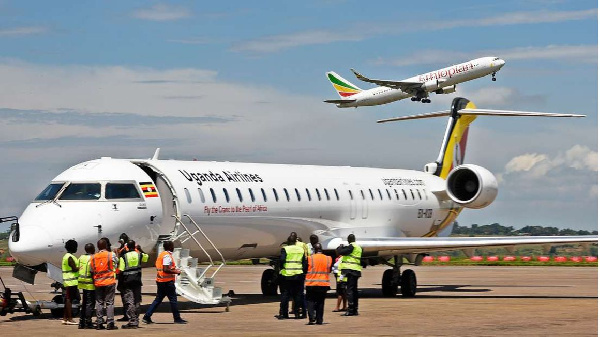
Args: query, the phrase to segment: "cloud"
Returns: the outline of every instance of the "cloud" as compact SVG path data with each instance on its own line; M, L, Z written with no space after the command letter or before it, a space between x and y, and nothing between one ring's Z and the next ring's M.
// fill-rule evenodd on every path
M505 166L502 178L505 182L512 175L523 177L530 179L543 179L551 172L560 172L563 174L576 174L583 171L590 172L598 172L598 153L585 146L579 145L575 145L569 149L554 156L543 154L529 153L517 156L511 159Z
M451 63L462 62L473 58L474 55L481 56L498 56L504 59L509 63L513 60L528 60L549 59L575 63L579 62L592 63L597 63L598 55L598 45L548 45L546 46L536 47L532 46L507 49L485 50L469 52L452 51L444 50L427 50L418 52L405 56L397 58L378 58L369 62L376 65L406 66L424 64L434 64L447 65Z
M508 162L505 167L507 173L526 171L530 171L533 166L542 161L547 160L547 155L529 154L525 154L520 156L515 157Z
M0 29L0 37L14 37L30 35L35 35L42 34L48 32L48 28L39 26L28 26L24 27L16 27L12 28Z
M239 52L269 53L300 46L323 44L345 41L359 41L364 38L359 34L352 34L321 30L308 31L296 33L270 36L239 43L234 45L231 50Z
M278 35L262 37L234 44L231 50L240 52L267 53L277 52L286 49L303 46L349 41L359 41L377 36L409 34L417 32L428 32L458 28L531 24L552 23L597 18L598 12L597 8L575 11L527 11L506 13L495 16L477 19L470 17L454 20L438 20L396 23L367 22L358 24L344 31L334 29L328 30L314 30ZM354 32L350 35L348 31Z
M140 9L134 11L132 15L136 18L145 20L156 21L172 21L187 18L191 16L191 11L183 7L177 6L173 6L159 3L154 5L150 8Z
M465 92L461 91L461 95L467 97L477 105L489 107L495 106L499 106L503 109L506 109L512 106L531 105L540 106L546 102L546 98L542 95L525 95L518 89L507 87L483 87L473 91ZM462 90L459 85L459 90Z

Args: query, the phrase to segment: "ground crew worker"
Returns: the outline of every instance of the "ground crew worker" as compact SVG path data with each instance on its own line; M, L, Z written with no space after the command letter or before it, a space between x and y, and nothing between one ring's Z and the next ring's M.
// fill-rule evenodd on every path
M115 279L115 273L117 262L117 255L108 250L108 242L104 239L100 239L97 243L98 251L91 259L91 269L94 281L96 301L97 330L107 329L108 330L114 330L119 328L114 323L114 302L116 282ZM107 323L106 328L103 323L104 311L106 311Z
M147 324L155 323L150 319L153 313L162 302L165 296L169 299L172 312L175 324L185 324L188 322L181 318L177 305L177 296L175 286L175 277L182 272L176 268L175 262L172 256L174 245L172 241L165 241L163 244L164 251L159 254L155 264L157 272L157 276L156 280L157 286L157 295L145 314L142 321Z
M95 246L91 243L87 243L85 246L85 253L79 257L79 268L78 289L81 289L83 294L80 309L80 316L79 329L89 329L93 328L92 319L92 313L95 302L95 289L91 269L91 258L95 251Z
M121 256L119 260L120 282L122 282L122 287L124 302L124 310L126 315L129 319L128 324L122 325L122 329L137 328L139 324L139 308L141 301L142 276L141 263L148 261L148 255L140 251L136 251L136 246L135 241L131 240L127 243L128 252Z
M311 234L309 238L310 244L308 247L309 249L309 255L313 254L315 252L314 247L315 244L318 243L319 243L319 239L317 235L313 234Z
M118 292L119 291L123 306L124 316L115 321L122 322L129 322L129 318L127 315L124 293L122 277L122 273L119 273L119 270L117 270L117 284L116 288ZM127 233L122 233L119 237L118 243L121 245L113 251L117 254L118 258L120 258L128 252L127 244L129 240Z
M281 249L281 255L279 260L282 285L282 294L279 315L274 316L278 319L285 319L289 318L288 310L290 297L294 298L294 303L302 303L301 294L303 283L303 278L307 268L306 259L303 248L296 244L296 239L293 235L290 235L287 241L287 245ZM300 318L301 316L299 310L294 311L295 318Z
M293 303L293 308L295 314L297 309L300 313L300 318L302 319L306 318L307 314L307 304L305 295L305 291L304 280L305 274L303 274L302 277L300 295L301 302L300 303L300 307L297 307L295 300ZM296 245L300 246L304 251L304 257L307 258L311 253L308 243L303 242L302 238L297 237Z
M338 256L332 268L332 272L334 273L336 281L336 290L337 300L336 307L332 312L343 312L347 311L347 304L346 287L347 277L341 273L339 266L341 262L341 256ZM339 307L342 306L342 308Z
M78 282L78 259L73 254L77 253L78 243L74 240L68 240L64 246L67 252L62 259L62 269L63 285L65 289L64 311L62 325L76 325L78 324L72 319L72 302L75 300L79 301Z
M349 244L348 246L341 245L336 249L336 253L342 256L342 261L339 268L340 268L343 276L347 278L347 287L348 309L346 313L342 316L353 316L358 315L358 280L361 276L361 272L362 268L361 264L362 248L355 243L356 239L354 234L350 234L347 239Z
M309 325L317 324L319 325L323 324L324 304L327 292L330 288L330 279L329 274L331 273L332 263L332 258L323 254L321 244L317 242L313 245L314 249L314 254L310 255L308 259L308 268L305 281L306 295L308 306Z

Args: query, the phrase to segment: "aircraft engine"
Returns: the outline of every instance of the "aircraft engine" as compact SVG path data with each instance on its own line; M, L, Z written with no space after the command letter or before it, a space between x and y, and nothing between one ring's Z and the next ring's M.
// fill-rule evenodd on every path
M486 169L476 165L467 164L458 166L451 171L447 178L447 193L454 202L468 208L478 209L486 207L494 201L497 195L498 189L498 184L496 179L493 174Z
M444 79L441 79L437 80L430 80L426 82L423 83L422 88L423 89L430 92L431 91L435 91L441 88L446 80Z
M452 85L454 86L450 86L439 89L434 92L437 94L448 94L456 92L456 85Z

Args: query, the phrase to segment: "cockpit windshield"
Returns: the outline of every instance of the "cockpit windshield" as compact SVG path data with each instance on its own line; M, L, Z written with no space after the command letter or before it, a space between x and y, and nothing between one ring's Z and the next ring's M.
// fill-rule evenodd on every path
M62 193L59 200L98 200L101 195L101 183L71 183Z
M60 190L63 187L64 183L52 183L46 187L35 199L35 201L46 201L54 199L57 194Z
M499 60L499 57L496 57L492 60L495 61Z

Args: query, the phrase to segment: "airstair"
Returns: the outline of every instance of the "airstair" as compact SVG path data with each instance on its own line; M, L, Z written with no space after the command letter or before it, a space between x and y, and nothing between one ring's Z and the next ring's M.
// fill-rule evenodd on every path
M176 277L175 285L177 293L191 301L205 305L211 305L226 304L228 312L231 298L227 296L223 296L222 289L214 286L215 276L225 264L225 260L222 254L197 223L187 214L183 214L183 217L188 220L186 225L181 217L175 215L173 216L176 220L175 234L169 239L180 244L185 247L195 243L202 251L207 256L209 261L209 265L199 265L197 257L190 256L190 249L186 248L174 248L173 257L177 266L181 270L181 274ZM219 255L220 263L216 263L199 240L197 236L201 236L211 245L215 252ZM186 245L189 240L193 241ZM161 244L158 249L162 249Z

